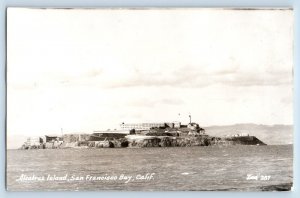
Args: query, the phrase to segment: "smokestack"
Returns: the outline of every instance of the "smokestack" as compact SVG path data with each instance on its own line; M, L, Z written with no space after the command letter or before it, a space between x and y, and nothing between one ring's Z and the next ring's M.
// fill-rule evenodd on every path
M191 114L189 114L189 122L191 125Z

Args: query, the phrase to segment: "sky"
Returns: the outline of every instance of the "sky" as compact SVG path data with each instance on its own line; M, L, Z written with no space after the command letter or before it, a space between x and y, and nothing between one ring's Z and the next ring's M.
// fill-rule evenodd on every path
M149 122L165 122L180 121L187 124L190 113L193 121L203 126L235 124L239 123L272 124L293 124L293 10L239 10L217 9L79 9L37 9L9 8L7 18L7 136L18 135L32 136L37 135L81 132L89 133L97 130L118 129L120 123Z

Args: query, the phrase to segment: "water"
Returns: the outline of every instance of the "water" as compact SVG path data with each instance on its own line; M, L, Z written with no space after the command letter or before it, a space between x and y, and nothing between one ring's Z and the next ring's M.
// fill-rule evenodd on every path
M268 186L286 184L291 184L293 175L292 167L293 161L293 149L292 145L283 145L279 146L263 146L191 147L153 148L144 148L132 149L128 148L112 149L80 149L34 150L8 150L7 155L7 185L8 190L26 191L39 190L37 191L78 190L86 191L89 190L137 190L141 191L145 190L149 191L174 190L230 190L243 191L252 190L262 190L261 186ZM86 175L99 176L115 176L117 180L104 180L86 181ZM29 176L44 177L43 181L17 181L22 174ZM51 181L47 179L48 175L62 177L67 174L66 180L58 181ZM132 176L132 180L118 180L123 174L127 176ZM84 178L83 180L73 181L71 177ZM247 180L247 174L252 174L254 179ZM154 173L153 178L146 178L152 173ZM258 175L258 181L254 178ZM273 190L267 187L266 190ZM269 180L260 180L269 178ZM260 176L268 176L263 178Z

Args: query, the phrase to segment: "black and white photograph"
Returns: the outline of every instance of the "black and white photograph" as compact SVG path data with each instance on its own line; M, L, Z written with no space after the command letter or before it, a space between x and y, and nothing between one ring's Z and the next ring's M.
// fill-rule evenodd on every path
M6 190L11 191L293 191L293 56L294 28L293 9L289 8L98 8L81 8L11 8L7 8L7 74L6 78L7 94L6 137Z

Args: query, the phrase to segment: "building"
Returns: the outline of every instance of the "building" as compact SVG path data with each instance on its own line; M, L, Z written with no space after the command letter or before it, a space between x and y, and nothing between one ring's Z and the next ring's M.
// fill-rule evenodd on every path
M38 146L42 144L43 143L43 139L39 137L31 137L27 138L27 140L24 144L27 146Z
M96 134L126 134L126 135L130 134L130 130L108 130L104 131L100 130L102 131L97 130L99 131L95 131L93 132L94 136Z
M174 122L174 128L181 128L181 122Z
M44 142L52 142L57 141L60 139L58 138L60 137L56 136L45 135L43 138Z
M148 130L152 128L166 127L168 125L165 123L129 123L127 124L124 123L120 124L121 129L124 130L129 130L133 129L138 130Z

